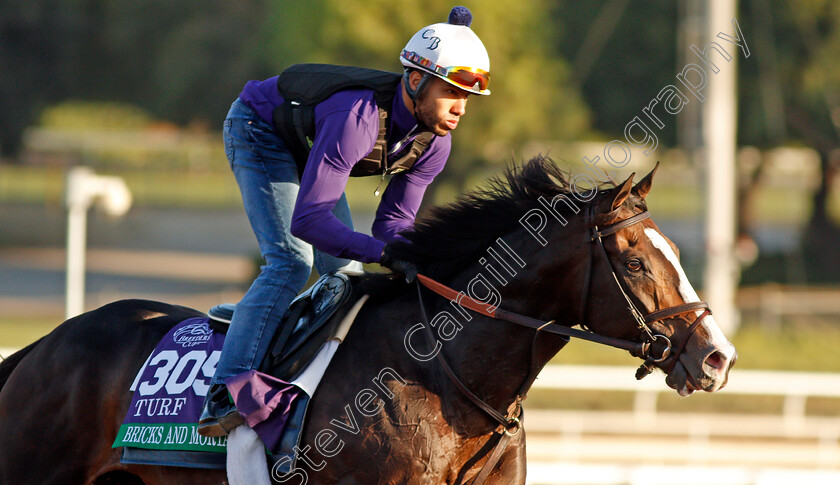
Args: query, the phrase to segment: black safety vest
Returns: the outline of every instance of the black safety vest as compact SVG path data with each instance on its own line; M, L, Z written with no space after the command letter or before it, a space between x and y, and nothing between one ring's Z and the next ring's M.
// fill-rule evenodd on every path
M351 171L350 176L386 175L410 169L421 154L426 150L434 134L427 131L418 134L405 155L389 164L387 152L388 122L393 101L398 92L401 74L356 67L319 64L296 64L284 70L278 79L277 85L284 102L274 109L273 118L276 131L287 144L295 159L299 173L303 172L315 135L315 106L339 90L354 88L373 89L379 113L379 130L376 142L371 152L357 163Z

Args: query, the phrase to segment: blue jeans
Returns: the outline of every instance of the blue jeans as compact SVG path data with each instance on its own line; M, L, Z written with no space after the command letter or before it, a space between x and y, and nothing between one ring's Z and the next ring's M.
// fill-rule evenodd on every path
M299 188L299 176L292 155L271 125L258 116L255 111L238 99L233 103L224 123L223 135L226 154L240 189L245 209L265 262L258 276L238 304L228 332L212 383L221 383L227 378L250 370L258 366L266 355L271 339L290 303L303 288L310 275L313 263L319 274L337 270L362 271L361 263L332 256L313 249L311 245L289 234L292 216ZM332 213L343 223L352 229L352 220L346 198L343 194Z

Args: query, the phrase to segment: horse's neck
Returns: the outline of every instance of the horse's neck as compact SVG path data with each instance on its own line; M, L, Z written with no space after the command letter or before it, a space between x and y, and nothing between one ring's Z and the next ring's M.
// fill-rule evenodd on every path
M485 260L465 270L450 282L454 289L466 291L468 295L485 300L506 310L542 320L554 320L562 324L571 325L578 322L581 305L581 280L589 262L582 256L579 241L564 251L563 241L553 249L542 253L534 249L535 241L521 238L507 246L507 259ZM534 348L534 330L458 308L436 296L433 310L428 312L430 320L434 318L436 312L446 311L464 326L450 341L442 341L441 353L464 384L475 394L502 413L520 391L527 378L540 369L561 349L565 342L562 338L551 335L542 335ZM568 240L577 241L570 232ZM455 388L449 392L460 393Z

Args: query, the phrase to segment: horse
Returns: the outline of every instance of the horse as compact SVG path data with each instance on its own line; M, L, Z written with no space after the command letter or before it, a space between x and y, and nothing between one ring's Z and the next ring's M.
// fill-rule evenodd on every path
M353 280L358 291L370 294L312 398L299 448L301 465L290 474L272 477L282 483L402 484L407 483L524 483L526 472L524 416L521 403L538 372L573 337L583 336L623 348L644 360L638 378L656 367L666 374L665 383L684 397L698 390L713 392L724 387L737 353L690 285L679 263L679 251L648 216L646 200L656 168L634 185L632 175L624 182L580 191L553 161L541 156L515 166L449 205L434 208L394 245L394 256L417 265L423 281L455 292L446 297L399 276L370 274ZM157 342L179 321L204 314L188 308L152 301L122 300L70 319L0 364L0 484L226 484L224 471L120 464L120 450L110 448L131 400L130 384Z

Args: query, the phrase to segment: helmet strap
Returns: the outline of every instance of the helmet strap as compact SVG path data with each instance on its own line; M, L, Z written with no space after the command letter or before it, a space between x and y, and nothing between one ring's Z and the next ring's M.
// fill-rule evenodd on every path
M418 126L422 127L422 130L427 130L428 128L418 116L417 113L417 103L420 95L427 85L431 78L431 74L425 71L418 69L417 70L421 75L422 77L416 88L412 89L410 81L410 74L415 69L406 68L404 74L404 80L403 84L408 96L412 101L412 114L417 122Z
M413 89L410 82L410 74L416 69L406 68L404 72L404 86L408 95L411 100L416 102L417 99L428 83L431 77L431 74L425 71L418 69L415 70L420 73L422 77L417 87Z

